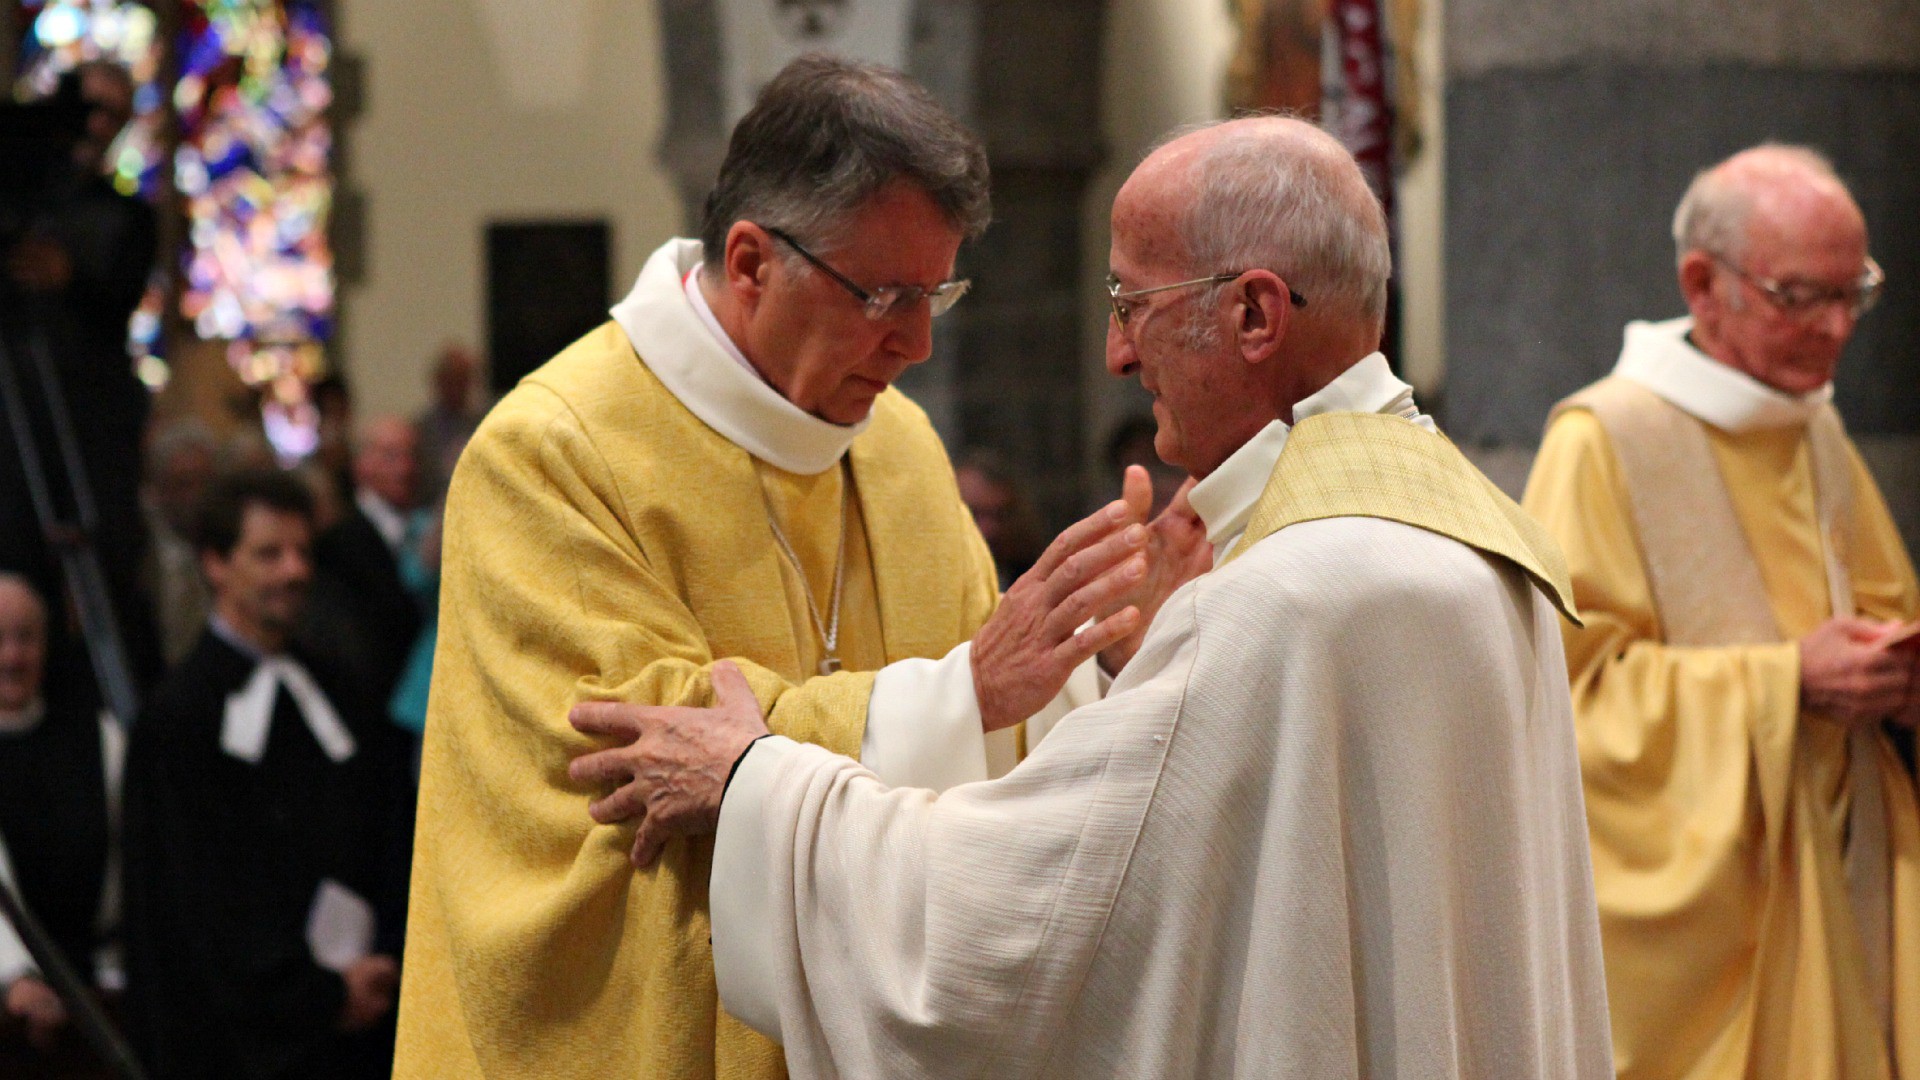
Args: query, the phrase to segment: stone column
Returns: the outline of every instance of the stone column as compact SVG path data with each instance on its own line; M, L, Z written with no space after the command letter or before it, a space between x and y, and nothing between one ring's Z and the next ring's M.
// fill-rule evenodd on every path
M974 123L987 141L993 173L994 226L966 257L976 288L956 310L959 443L995 449L1029 481L1031 497L1052 529L1077 518L1086 500L1083 424L1081 221L1086 186L1102 155L1100 128L1100 68L1104 7L1102 0L1056 0L1045 5L1016 0L982 0Z

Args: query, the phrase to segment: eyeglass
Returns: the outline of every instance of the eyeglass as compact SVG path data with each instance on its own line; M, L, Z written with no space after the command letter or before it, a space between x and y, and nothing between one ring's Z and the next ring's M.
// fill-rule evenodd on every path
M924 298L928 302L930 315L936 318L949 310L970 289L970 281L963 279L948 281L929 289L913 286L885 286L870 290L863 288L812 253L783 230L761 226L767 232L790 247L811 265L832 279L862 303L867 318L876 321L907 313Z
M1794 318L1807 319L1824 307L1836 303L1844 304L1851 317L1857 319L1875 306L1883 291L1886 276L1876 261L1868 257L1859 278L1851 285L1836 287L1797 281L1784 282L1752 275L1718 253L1707 252L1710 257L1737 277L1761 292L1784 314Z
M1106 283L1114 318L1119 326L1125 327L1135 307L1133 301L1150 294L1199 285L1214 285L1235 280L1248 272L1244 271L1222 273L1175 283L1124 292L1116 275L1109 274ZM1304 307L1308 301L1299 293L1289 288L1289 299L1295 307Z

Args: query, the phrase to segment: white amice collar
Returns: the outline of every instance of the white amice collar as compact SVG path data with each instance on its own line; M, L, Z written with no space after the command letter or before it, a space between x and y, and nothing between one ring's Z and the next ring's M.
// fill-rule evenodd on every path
M695 240L673 239L651 254L629 295L609 311L645 364L683 405L709 427L754 456L788 472L812 476L835 466L870 420L843 427L809 415L780 395L751 368L728 355L738 351L714 322L710 330L690 301L683 280L702 260L701 244Z
M1287 422L1277 419L1270 422L1189 492L1189 501L1206 526L1209 541L1215 545L1216 561L1230 549L1231 543L1243 531L1270 478L1285 447L1291 428ZM1431 431L1438 431L1430 417L1418 411L1410 386L1395 376L1383 354L1376 351L1353 365L1325 387L1297 403L1293 411L1295 424L1313 415L1338 412L1383 413L1397 414Z
M1690 316L1658 322L1634 321L1626 327L1622 352L1612 374L1642 386L1692 416L1715 427L1734 433L1804 426L1816 410L1833 399L1832 382L1806 394L1791 396L1703 353L1686 339L1694 323Z

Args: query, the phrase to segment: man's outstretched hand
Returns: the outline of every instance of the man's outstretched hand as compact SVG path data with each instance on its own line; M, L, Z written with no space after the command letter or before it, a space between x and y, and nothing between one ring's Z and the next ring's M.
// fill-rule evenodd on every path
M1153 493L1150 477L1144 468L1135 464L1125 469L1122 500L1128 507L1130 520L1148 524L1148 539L1145 550L1147 570L1124 600L1138 609L1141 615L1136 629L1099 652L1101 666L1110 676L1118 673L1138 651L1147 630L1163 603L1183 584L1212 568L1214 551L1207 539L1206 527L1187 499L1195 481L1188 479L1161 513L1148 523Z
M975 691L985 731L1006 729L1036 713L1059 693L1074 668L1144 626L1140 610L1126 599L1147 575L1148 527L1135 521L1132 508L1124 501L1115 501L1062 532L1034 565L1008 588L995 612L973 636L970 660Z
M585 702L574 707L568 717L573 727L583 733L612 737L617 745L577 757L568 768L572 780L585 784L616 785L612 793L589 804L589 813L597 823L606 824L640 818L631 854L633 866L643 869L653 863L669 840L677 836L712 833L716 828L729 770L756 738L768 734L763 714L748 682L735 664L721 660L709 669L717 701L713 708L638 705L618 702Z

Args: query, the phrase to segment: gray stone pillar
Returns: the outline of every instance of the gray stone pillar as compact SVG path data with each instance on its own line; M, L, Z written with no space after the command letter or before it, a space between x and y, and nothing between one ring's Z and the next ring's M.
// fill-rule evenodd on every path
M1100 0L1061 0L1039 5L1024 0L981 0L974 123L988 143L993 174L994 226L965 258L976 288L958 308L958 432L961 444L994 448L1028 480L1032 497L1049 525L1057 529L1077 517L1084 505L1083 372L1080 226L1086 186L1102 155L1099 94L1104 5Z

